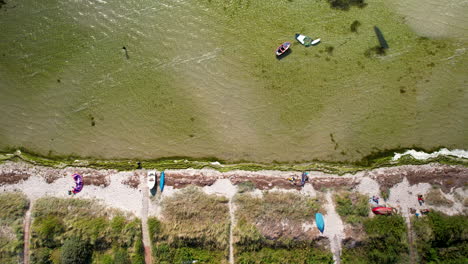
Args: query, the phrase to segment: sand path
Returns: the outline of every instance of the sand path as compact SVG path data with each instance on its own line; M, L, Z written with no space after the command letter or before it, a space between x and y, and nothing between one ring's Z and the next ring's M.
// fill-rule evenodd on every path
M326 224L324 232L324 235L328 237L330 242L330 248L333 254L333 257L336 264L340 264L341 246L341 242L344 236L344 226L342 221L340 217L335 210L335 206L332 199L332 193L327 191L326 197L327 203L325 206L326 212L327 212L324 218Z
M147 264L151 264L152 262L152 249L151 245L150 236L147 223L148 216L149 196L149 191L145 175L144 173L140 173L140 190L142 193L142 203L141 212L142 228L142 232L143 242L145 254L145 263Z
M30 237L31 217L31 212L33 207L34 201L35 200L31 200L29 207L25 215L24 224L24 248L23 263L25 264L29 264L30 262Z
M232 202L232 196L229 200L229 205L230 221L230 225L229 244L229 262L230 264L234 264L235 263L234 258L233 235L233 231L235 224L235 210L234 206Z

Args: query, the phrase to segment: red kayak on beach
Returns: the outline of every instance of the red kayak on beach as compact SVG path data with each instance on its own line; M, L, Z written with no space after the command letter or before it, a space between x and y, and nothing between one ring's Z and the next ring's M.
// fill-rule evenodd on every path
M395 208L387 207L376 207L372 209L372 211L373 213L379 215L390 215L395 212L396 212L396 210Z
M291 43L289 42L285 42L276 49L276 54L277 56L281 56L283 54L288 50L291 45Z

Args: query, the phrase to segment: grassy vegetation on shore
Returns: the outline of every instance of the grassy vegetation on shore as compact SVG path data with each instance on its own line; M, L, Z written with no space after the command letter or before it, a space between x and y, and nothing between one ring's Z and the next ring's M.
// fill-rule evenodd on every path
M271 192L265 192L262 197L256 197L247 192L239 194L235 197L236 211L236 225L234 230L236 263L248 264L263 263L333 263L331 253L322 247L317 245L314 236L313 231L304 231L303 225L311 225L313 222L313 217L315 213L324 211L321 205L324 201L324 197L313 198L293 193Z
M194 159L187 157L170 157L162 159L150 160L141 160L142 168L163 170L168 169L184 169L191 168L195 169L210 168L223 172L235 170L255 171L266 170L291 171L307 171L312 170L341 175L348 173L355 173L363 170L367 170L382 167L388 167L404 165L421 165L431 163L468 166L468 160L449 156L442 156L425 160L418 160L408 155L404 156L395 162L392 159L395 152L403 153L406 149L396 149L394 150L388 150L372 154L357 162L336 162L314 161L303 161L292 163L283 163L277 162L268 164L264 163L254 163L246 161L228 162L214 158ZM132 170L137 168L137 160L103 160L92 158L88 158L73 156L45 156L20 148L19 151L12 149L0 153L0 162L11 160L20 160L37 165L55 167L61 168L69 166L78 167L85 167L99 169L113 169L121 171L128 170ZM426 150L427 153L435 150Z
M1 193L0 196L0 259L2 264L15 264L21 262L21 254L23 251L23 221L24 215L29 205L29 202L24 194L14 192L16 193Z
M348 263L353 264L384 263L388 264L397 263L409 263L409 250L406 235L407 230L405 221L400 215L384 216L377 216L363 221L364 228L367 238L359 245L353 248L343 248L341 260L344 264Z
M360 194L356 192L353 193L349 192L343 192L339 193L334 193L334 201L336 205L336 211L344 221L353 225L361 224L368 215L369 211L368 197L364 195Z
M416 242L420 263L443 263L450 264L467 263L468 249L468 216L462 215L448 216L440 212L431 212L426 217L416 218L412 218L413 226L416 236Z
M64 256L73 255L74 248L69 246L70 243L78 245L82 245L81 249L89 254L90 259L82 259L79 263L121 263L144 264L144 256L141 229L141 223L139 219L116 210L107 209L100 204L92 200L78 199L65 199L46 197L37 200L33 209L33 214L31 250L31 263L44 264L61 264Z
M152 217L148 219L149 230L153 245L154 263L169 264L196 260L202 263L227 263L230 219L229 216L228 199L214 195L208 195L202 192L199 188L193 187L188 187L170 197L162 201L162 221Z

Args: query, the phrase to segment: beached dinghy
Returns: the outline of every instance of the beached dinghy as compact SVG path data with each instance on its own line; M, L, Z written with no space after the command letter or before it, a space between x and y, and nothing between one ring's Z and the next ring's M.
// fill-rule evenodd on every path
M372 209L372 211L374 214L381 215L391 215L392 213L396 213L396 209L395 208L387 207L383 207L379 206Z
M295 34L295 39L303 45L307 47L318 44L320 41L320 39L315 39L315 40L307 36L300 34Z
M149 171L147 175L147 183L148 187L150 190L154 188L156 184L156 171Z
M277 56L281 56L283 54L288 50L291 45L291 43L289 42L285 42L276 49L276 54Z
M160 191L162 192L164 190L165 182L165 173L163 170L160 175Z
M323 234L325 226L325 224L323 216L321 213L316 213L315 218L316 223L317 227L322 234Z

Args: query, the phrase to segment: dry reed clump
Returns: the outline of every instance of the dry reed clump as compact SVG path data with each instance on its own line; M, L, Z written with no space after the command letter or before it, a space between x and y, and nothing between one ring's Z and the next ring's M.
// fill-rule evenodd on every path
M81 173L82 177L83 175L83 180L85 185L90 185L106 187L109 186L110 182L110 178L109 175L103 172L98 171L94 171L91 173Z
M123 184L130 186L132 188L137 189L140 183L140 178L138 174L138 173L134 172L131 176L126 179L122 181L122 185Z
M163 217L159 234L152 234L158 236L157 241L163 241L177 247L190 246L202 247L208 249L217 249L222 250L226 249L228 245L230 217L229 218L228 199L214 195L208 195L204 193L197 187L188 187L170 197L162 201L162 213Z
M293 193L273 192L266 192L262 198L256 197L249 194L240 194L235 197L235 202L237 207L236 214L238 221L235 231L240 243L245 240L253 239L262 241L261 237L272 240L289 239L308 239L302 228L302 224L307 223L311 224L314 218L314 214L318 212L325 213L321 205L325 197L313 198Z
M10 184L15 184L28 179L31 175L23 172L2 172L0 175L0 186Z
M454 202L448 199L442 194L441 190L437 188L438 189L433 189L429 191L426 195L425 199L427 203L427 204L432 205L439 206L443 206L452 207L454 203Z

